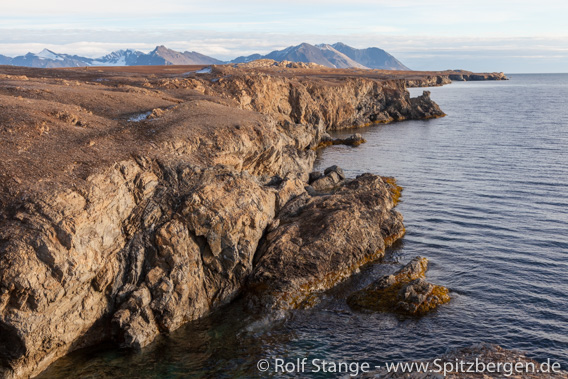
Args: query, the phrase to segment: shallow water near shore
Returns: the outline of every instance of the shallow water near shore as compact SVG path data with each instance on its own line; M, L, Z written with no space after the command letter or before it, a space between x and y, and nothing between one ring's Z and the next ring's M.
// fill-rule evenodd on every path
M531 357L541 360L551 359L568 368L568 179L568 75L512 75L507 82L459 82L431 89L433 98L447 114L446 118L380 125L358 130L368 142L358 147L332 146L322 151L316 163L317 170L337 163L351 177L367 172L396 177L405 190L398 210L405 216L406 236L389 251L383 263L367 265L356 275L324 294L316 308L263 316L246 314L238 301L201 320L190 323L168 336L164 336L138 354L105 346L79 351L57 361L40 378L84 377L103 378L129 377L148 378L254 377L258 375L257 360L283 358L291 361L300 358L355 361L377 364L392 361L433 358L452 348L466 347L479 342L495 343L507 348L527 351ZM427 281L450 287L453 300L420 320L384 314L353 312L344 301L349 294L383 275L392 272L417 255L430 259ZM411 89L412 96L421 95L423 88ZM355 132L351 130L336 135L345 136Z

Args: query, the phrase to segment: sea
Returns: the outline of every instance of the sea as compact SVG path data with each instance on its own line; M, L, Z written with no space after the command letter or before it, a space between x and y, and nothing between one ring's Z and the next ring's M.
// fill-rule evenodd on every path
M303 358L342 362L367 362L372 366L386 363L434 358L456 349L487 343L523 351L536 360L558 362L568 370L568 74L511 74L508 81L457 82L441 87L427 88L447 117L424 121L406 121L335 133L336 138L359 132L368 141L359 147L333 146L320 152L315 170L338 164L350 178L366 172L397 178L404 191L398 209L404 216L407 234L389 250L384 260L366 266L353 276L320 296L320 301L314 308L262 315L248 313L239 300L207 317L188 324L170 335L159 337L153 344L137 353L105 345L74 352L53 364L39 378L139 378L336 377L336 373L311 372L283 374L273 371L259 372L259 361L297 363ZM392 273L416 256L428 257L430 264L426 277L429 282L446 286L451 290L452 301L422 318L403 317L391 314L353 311L346 303L346 297L384 275ZM425 88L411 88L411 96L420 95Z

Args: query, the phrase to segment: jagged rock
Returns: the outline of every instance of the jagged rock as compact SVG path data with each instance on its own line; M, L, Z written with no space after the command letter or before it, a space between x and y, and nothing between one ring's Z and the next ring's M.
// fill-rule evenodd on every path
M324 175L315 180L310 183L311 187L316 191L321 192L329 191L338 186L345 178L345 176L342 169L336 166L333 166L328 168L324 171Z
M411 113L413 118L418 119L425 119L436 118L445 116L445 115L438 106L434 107L431 106L430 91L423 91L422 95L415 98L411 98Z
M385 82L355 78L349 78L340 82L323 78L319 81L314 81L311 77L303 78L275 77L249 70L246 75L230 66L219 67L219 75L223 75L225 80L216 82L221 93L237 102L240 107L272 115L280 122L312 126L318 138L314 147L320 142L328 141L327 137L321 138L327 131L366 126L375 123L419 119L445 116L444 114L428 96L423 96L418 102L411 99L404 80ZM414 110L416 105L420 105L421 111Z
M114 314L113 323L115 326L115 338L124 346L128 347L141 348L152 342L159 331L152 312L149 306L152 299L149 291L146 287L142 287L132 293L128 301L122 304L121 309Z
M318 171L314 171L309 174L309 178L308 183L310 184L319 179L323 177L324 176L323 173L322 173Z
M428 259L421 257L416 257L394 274L386 276L373 283L367 287L351 295L348 299L348 304L355 309L367 309L375 311L394 312L411 315L422 315L442 304L450 300L448 288L431 284L424 280L425 273L428 265Z
M350 76L349 71L334 79L319 78L317 69L309 70L314 76L291 76L285 67L250 69L217 66L204 78L171 78L172 74L113 74L82 70L34 71L15 67L1 69L12 74L1 83L0 146L0 376L8 378L35 375L59 357L75 349L111 340L132 347L144 347L159 333L168 332L221 306L238 295L253 269L253 260L259 263L252 280L271 286L290 304L306 299L311 292L329 287L365 262L380 257L385 247L404 233L401 214L393 210L392 185L373 175L345 182L337 169L311 183L318 189L307 185L319 142L328 138L327 131L380 121L401 120L436 113L436 105L427 97L413 104L402 80L389 81L370 72L367 78ZM134 125L126 120L129 116L153 111L156 118Z
M342 180L346 179L346 177L342 169L336 165L334 165L329 167L324 170L324 175L329 175L333 172L335 172L338 176L340 180Z
M278 225L270 228L255 258L255 269L248 283L250 305L268 308L289 308L309 306L313 298L314 293L331 287L367 262L381 258L386 247L405 234L401 215L393 209L394 205L389 190L380 177L370 174L365 174L342 184L334 193L312 197L308 193L297 197L285 206L278 216ZM329 174L337 174L333 171Z

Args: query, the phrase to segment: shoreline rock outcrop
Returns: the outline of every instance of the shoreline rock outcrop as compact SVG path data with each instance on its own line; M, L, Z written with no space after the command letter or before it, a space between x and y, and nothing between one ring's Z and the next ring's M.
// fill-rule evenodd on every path
M328 78L310 70L309 76L290 71L304 68L266 68L263 72L226 67L200 76L157 72L1 69L11 74L0 85L0 376L9 378L37 375L53 361L73 350L110 340L137 349L150 343L159 333L167 333L229 302L241 292L251 276L250 286L274 285L280 295L262 300L265 305L279 302L273 300L309 297L309 292L329 287L367 261L380 257L385 247L403 235L402 217L393 208L397 186L371 174L348 181L337 168L323 175L333 179L333 188L322 185L319 190L308 183L316 148L325 132L375 122L427 118L444 114L427 94L411 100L403 81L340 75ZM275 276L282 274L277 252L286 248L287 239L294 238L295 248L309 245L313 259L298 263L299 270L280 285ZM335 238L342 248L327 256L317 238L294 232L294 226L323 227L318 233L325 238ZM152 116L130 121L133 116L161 109ZM301 264L313 280L298 279ZM294 257L283 253L282 259L291 263ZM276 270L268 281L269 270Z
M382 312L393 312L408 315L422 315L434 309L440 305L450 301L449 290L444 287L426 282L424 278L428 265L428 259L421 257L416 257L395 273L382 278L363 289L351 295L347 300L348 304L355 309L363 309Z
M335 145L343 145L355 147L367 142L360 133L356 133L346 138L332 138L329 134L325 133L322 136L318 145L316 148L322 148Z
M444 71L433 74L420 75L416 77L406 79L406 83L407 87L432 87L441 86L449 84L453 81L493 81L510 80L503 72L485 73L475 73L463 70L447 70L449 71Z
M296 197L285 206L270 226L255 256L255 268L247 283L250 302L263 308L272 309L302 308L310 306L315 293L330 288L364 264L383 257L385 248L404 235L403 217L393 208L395 204L387 186L380 177L370 174L364 174L354 179L337 182L335 186L325 187L312 192L308 191ZM338 176L336 167L325 176L315 181L312 185L326 178Z

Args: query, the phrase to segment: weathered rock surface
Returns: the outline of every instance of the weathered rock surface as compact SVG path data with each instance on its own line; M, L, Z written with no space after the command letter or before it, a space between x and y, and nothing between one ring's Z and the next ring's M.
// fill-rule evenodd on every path
M311 292L329 287L361 265L382 255L385 247L404 233L401 216L394 209L396 186L370 174L348 182L338 167L321 176L332 181L334 186L307 184L315 156L314 149L328 130L361 125L371 122L428 117L442 112L427 96L411 100L402 80L388 81L376 77L320 76L316 70L305 76L281 67L260 70L225 68L198 77L158 70L152 74L142 71L31 70L9 68L0 89L0 376L10 378L37 374L54 360L75 349L110 339L128 347L144 347L159 333L170 332L186 322L200 317L237 296L251 274L255 289L272 288L273 296L257 291L261 304L291 306L305 300Z
M309 306L315 292L328 289L367 262L381 258L384 254L385 248L404 235L404 228L401 215L393 209L394 204L387 186L380 177L368 173L351 180L347 180L331 193L312 195L306 193L295 198L287 204L269 228L255 257L255 269L248 283L251 304L265 308L292 308ZM328 175L333 174L337 175L336 171L329 171Z
M307 192L313 194L315 190L315 192L328 192L332 190L342 183L346 177L342 169L335 165L326 169L324 173L318 172L314 172L310 173L308 184L311 186L306 188Z
M318 77L313 70L306 70L303 75L273 77L261 72L236 71L230 67L225 66L217 69L222 78L216 82L224 94L238 103L239 107L274 116L278 121L296 124L311 124L318 142L326 131L366 126L376 123L440 117L445 115L441 110L429 97L429 92L416 99L410 99L404 79L385 82L356 77Z
M428 265L428 259L421 257L416 257L394 274L386 276L373 283L367 287L351 295L348 299L348 304L355 309L366 309L376 311L389 312L393 312L410 315L422 315L442 304L446 303L450 300L448 288L431 284L424 280L425 273Z

